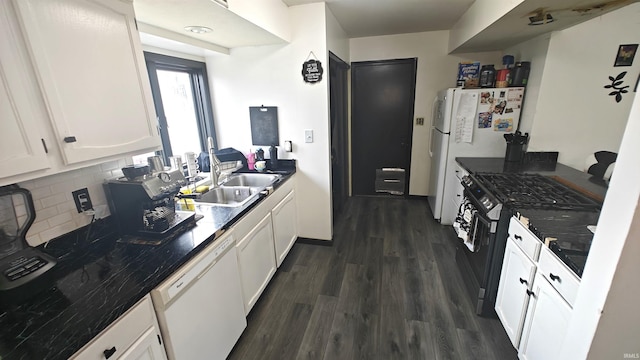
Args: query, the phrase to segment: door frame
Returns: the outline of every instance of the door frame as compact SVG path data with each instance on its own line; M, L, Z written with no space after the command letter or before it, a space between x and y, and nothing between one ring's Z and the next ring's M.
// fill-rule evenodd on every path
M341 143L342 150L342 154L339 154L342 165L341 171L342 175L340 179L335 179L336 175L333 168L333 159L331 161L332 167L332 209L334 220L338 214L337 210L342 210L350 194L350 180L349 182L350 166L349 156L350 150L349 121L349 92L348 85L349 77L348 73L350 65L329 50L329 68L330 110L331 152L333 151L334 141ZM333 185L336 181L340 181L344 195L344 199L334 199ZM333 136L334 130L334 110L338 119L335 119L338 133L336 140ZM332 78L339 75L342 78L334 84ZM341 96L337 103L333 102L334 96ZM341 202L339 209L336 209L336 200ZM331 72L333 67L339 69L335 73ZM337 90L340 94L335 94L333 90ZM340 87L338 90L334 86ZM333 153L329 154L333 158Z
M351 62L352 71L351 72L351 120L350 143L350 149L353 144L353 138L354 134L353 129L353 121L356 117L355 94L357 90L357 85L355 81L355 71L358 67L367 66L386 65L396 63L408 63L412 65L414 77L411 86L411 92L413 93L413 97L412 101L413 105L410 110L410 122L409 126L407 150L406 154L407 166L405 170L405 181L403 197L407 198L410 196L409 192L409 188L411 173L412 145L413 133L413 126L415 114L417 71L417 64L418 60L417 56L412 58L407 58L380 60L378 60ZM351 180L350 187L351 194L353 194L353 180ZM353 173L353 160L351 163L351 170Z

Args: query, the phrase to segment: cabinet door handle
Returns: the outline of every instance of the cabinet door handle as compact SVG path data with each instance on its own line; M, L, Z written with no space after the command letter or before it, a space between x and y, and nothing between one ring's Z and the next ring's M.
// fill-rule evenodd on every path
M73 143L77 141L76 137L74 136L67 136L69 137L64 137L63 141L66 143Z
M48 148L44 139L42 137L41 140L45 153L48 154Z
M562 282L561 281L559 276L555 275L552 273L549 274L551 280L554 281Z
M516 234L515 233L514 238L517 240L522 240L522 237L520 235Z
M523 284L527 284L528 286L528 284L527 280L523 279L524 278L519 278L520 283Z
M526 293L529 297L530 296L534 295L534 292L529 290L528 288L526 291Z
M109 349L104 350L103 352L105 359L109 359L112 355L113 356L116 351L116 347L115 346Z

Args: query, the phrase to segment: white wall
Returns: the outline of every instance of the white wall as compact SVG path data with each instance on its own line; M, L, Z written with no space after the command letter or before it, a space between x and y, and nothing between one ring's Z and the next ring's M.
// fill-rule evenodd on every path
M519 130L524 133L530 133L536 113L538 99L540 92L545 62L551 34L544 34L504 50L504 54L514 55L516 61L531 61L531 68L525 92L525 99L519 124Z
M637 308L640 295L640 282L637 277L640 272L640 262L638 258L640 251L640 170L638 166L638 154L640 154L640 95L630 96L633 105L621 145L615 172L612 177L582 278L568 330L559 359L623 359L625 354L640 354L640 313Z
M327 44L328 50L332 52L341 59L349 64L350 58L349 39L333 14L327 6L326 8L326 18L327 40Z
M625 127L633 98L633 89L636 83L640 69L640 56L636 56L632 67L613 67L614 59L620 44L640 44L640 4L636 3L562 31L552 33L545 64L531 134L529 151L559 151L559 162L583 170L586 157L596 151L605 150L617 152ZM602 87L610 83L608 77L617 75L623 71L628 72L624 79L624 85L630 85L629 93L624 95L621 103L616 103L613 96L607 96L611 90Z
M280 0L262 0L258 1L248 0L228 0L229 10L242 17L252 23L275 35L288 42L291 41L292 35L291 20L287 6Z
M381 60L418 57L416 84L416 95L415 99L409 193L413 195L428 195L428 188L430 161L428 154L429 145L430 123L432 112L432 105L438 91L450 87L455 87L459 62L473 60L496 65L501 64L501 52L496 52L448 55L449 31L436 31L430 32L358 38L350 39L351 62ZM418 116L425 118L425 126L415 125L415 120Z
M280 144L285 140L293 140L293 153L286 153L279 148L279 158L294 158L298 160L297 189L299 236L330 241L332 237L331 206L331 191L328 85L326 72L321 83L306 84L301 76L302 65L312 51L327 72L328 62L326 19L324 2L290 7L289 9L292 27L291 44L231 49L231 55L215 55L207 58L207 70L209 75L217 134L220 148L232 146L246 153L252 148L249 115L249 106L278 106ZM314 130L314 143L304 143L304 129Z
M452 52L479 33L512 10L525 0L476 0L451 29L451 35L448 44L448 52Z

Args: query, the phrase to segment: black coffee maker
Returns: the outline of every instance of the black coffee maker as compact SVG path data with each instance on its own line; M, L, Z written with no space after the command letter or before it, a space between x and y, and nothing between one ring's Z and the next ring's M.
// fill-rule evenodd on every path
M32 197L30 191L15 185L0 187L0 294L2 298L10 298L14 301L35 291L43 290L42 281L33 281L47 279L56 263L55 259L39 250L30 246L26 240L26 235L36 216Z
M121 234L139 236L145 238L161 238L166 237L175 230L182 228L188 222L195 222L195 212L176 211L174 199L181 187L188 184L181 170L171 170L169 171L160 171L132 178L125 177L108 181L105 185L108 194L110 210L116 220Z

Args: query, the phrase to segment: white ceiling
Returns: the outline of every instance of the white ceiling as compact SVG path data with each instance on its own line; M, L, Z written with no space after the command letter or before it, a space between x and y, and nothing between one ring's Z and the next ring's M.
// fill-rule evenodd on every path
M173 40L214 51L228 53L229 48L285 43L280 38L251 23L211 0L134 0L134 5L141 32ZM397 34L450 29L476 0L326 0L329 8L347 34L348 38ZM638 0L525 0L514 9L462 46L456 49L456 53L495 50L501 50L543 33L563 29ZM527 26L529 13L537 8L545 8L556 18L555 22L541 26ZM197 25L210 27L214 31L206 34L195 34L184 31L184 26ZM611 6L586 13L576 13L573 8L605 3ZM286 5L291 6L320 2L320 0L282 0Z
M420 32L450 29L475 0L326 0L329 8L350 38ZM319 2L319 0L281 0L289 6Z
M235 14L212 0L134 0L134 5L137 21L142 24L140 31L160 36L171 37L175 40L179 40L176 36L188 37L227 48L283 43L283 40ZM209 27L214 31L204 34L195 34L185 31L183 27L196 25ZM178 35L174 36L161 30L168 30Z

